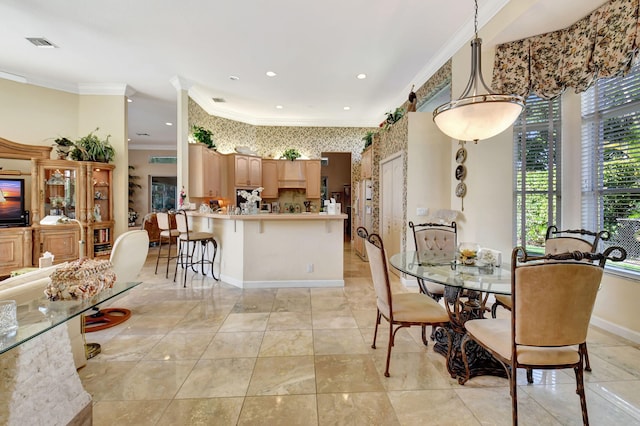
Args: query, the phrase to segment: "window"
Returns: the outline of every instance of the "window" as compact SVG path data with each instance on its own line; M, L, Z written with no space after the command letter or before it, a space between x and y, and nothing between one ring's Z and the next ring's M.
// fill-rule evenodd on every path
M553 100L544 100L532 94L526 101L526 107L514 125L514 207L515 245L526 247L527 251L543 253L547 226L552 225L560 226L560 143L560 117L561 103L559 97Z
M611 234L611 238L607 245L620 245L627 250L628 255L626 263L616 265L640 273L640 67L637 63L626 77L599 80L586 92L582 95L582 224L585 229L608 230Z

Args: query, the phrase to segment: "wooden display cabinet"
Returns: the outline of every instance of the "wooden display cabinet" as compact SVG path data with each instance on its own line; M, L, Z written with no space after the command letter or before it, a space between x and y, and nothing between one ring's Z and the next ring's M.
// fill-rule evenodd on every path
M116 166L103 163L82 162L86 174L87 190L86 198L87 202L87 219L86 223L87 235L86 241L87 251L87 257L94 258L109 258L111 252L113 241L113 231L115 222L113 216L113 196L112 192L113 184L113 171Z
M54 264L77 259L80 253L79 242L84 236L80 236L80 227L78 223L56 224L55 218L63 216L83 222L86 220L86 194L84 188L82 163L77 161L32 159L32 196L33 264L38 264L38 259L47 251L54 255ZM52 219L50 225L44 225L39 222L48 216Z
M32 159L32 198L33 262L36 266L42 254L48 251L54 255L54 264L77 259L82 255L91 258L109 258L114 238L113 193L113 171L115 166L107 163ZM62 216L75 220L67 224L56 223L55 218ZM40 223L49 215L49 224Z

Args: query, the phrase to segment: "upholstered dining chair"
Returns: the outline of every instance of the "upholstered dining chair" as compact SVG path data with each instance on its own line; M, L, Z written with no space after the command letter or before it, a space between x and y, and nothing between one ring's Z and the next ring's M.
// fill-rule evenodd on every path
M188 220L185 210L178 210L175 216L177 229L180 234L178 238L179 247L178 258L174 272L174 283L177 275L178 264L180 264L184 271L183 278L183 286L186 287L187 268L191 268L196 273L196 265L199 265L200 272L206 276L206 266L211 266L211 275L216 281L220 279L214 275L214 263L218 247L218 245L213 233L202 231L193 231L189 229ZM212 254L210 260L208 257L209 245L212 245Z
M567 230L559 231L555 225L547 227L545 239L545 255L550 254L557 254L575 251L597 253L600 241L607 241L610 235L608 231L603 231L595 232L582 229L578 230ZM491 307L492 318L496 318L497 312L497 307L501 306L507 310L511 310L512 304L512 297L508 295L495 295L496 302ZM585 371L591 371L588 353L585 345ZM530 384L533 381L530 369L527 374Z
M425 326L444 326L450 321L445 309L434 300L426 295L419 293L392 293L389 278L386 255L382 240L377 234L369 235L365 228L359 226L357 230L358 236L364 239L376 297L377 315L372 347L376 349L376 342L379 325L383 316L389 323L389 336L385 371L384 376L389 377L389 372L391 352L396 334L399 329L416 325L422 327L422 337L424 345L428 344L425 333Z
M165 278L168 278L169 264L171 260L177 258L177 255L172 257L172 245L175 241L177 244L177 238L180 234L175 223L175 218L173 214L162 212L158 212L156 215L157 225L159 229L159 240L158 255L156 261L155 274L157 274L158 265L161 257L166 259L166 265ZM162 250L163 243L168 243L167 251L163 257Z
M451 262L455 257L457 246L457 223L452 221L450 225L444 224L429 223L415 224L410 220L409 225L413 232L415 249L417 253L418 262L436 263L441 262ZM437 301L444 296L444 285L422 280L418 278L418 284L421 292L427 295Z
M511 319L474 319L464 323L467 333L462 342L463 361L468 372L466 346L470 339L485 348L503 364L508 376L512 401L512 425L518 425L516 368L539 369L556 369L573 368L576 376L577 391L581 404L583 423L588 426L588 417L583 378L584 354L586 350L586 335L606 260L620 261L626 259L626 252L621 247L610 247L604 253L572 252L534 257L528 257L523 247L517 247L512 251L511 264L511 289L513 302ZM582 260L598 261L595 265ZM566 306L569 299L573 308ZM621 255L612 255L615 251Z

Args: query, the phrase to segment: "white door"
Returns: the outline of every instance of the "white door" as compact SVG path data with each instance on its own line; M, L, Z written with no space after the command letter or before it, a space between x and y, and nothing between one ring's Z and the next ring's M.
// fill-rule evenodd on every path
M403 159L401 155L397 155L381 162L381 192L380 196L381 208L381 215L380 220L382 238L388 257L401 251L401 237L403 220L403 205L402 192L404 178L403 167ZM398 276L399 272L393 268L389 269Z

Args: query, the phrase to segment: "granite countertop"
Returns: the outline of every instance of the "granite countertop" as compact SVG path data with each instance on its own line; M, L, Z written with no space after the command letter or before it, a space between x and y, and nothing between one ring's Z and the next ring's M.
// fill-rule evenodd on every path
M262 213L251 215L234 215L215 213L201 213L197 211L188 211L187 215L195 217L203 217L227 220L344 220L349 217L344 213L331 215L320 213Z

